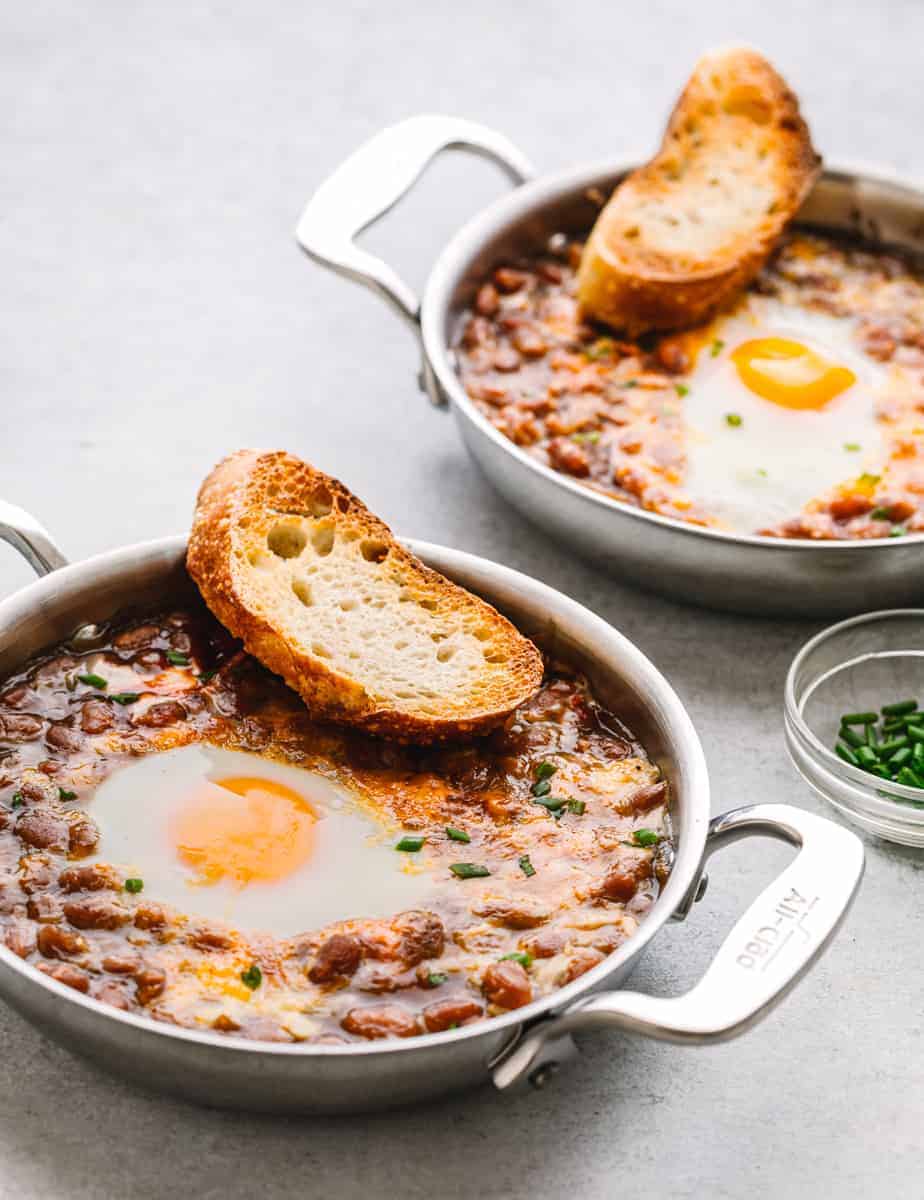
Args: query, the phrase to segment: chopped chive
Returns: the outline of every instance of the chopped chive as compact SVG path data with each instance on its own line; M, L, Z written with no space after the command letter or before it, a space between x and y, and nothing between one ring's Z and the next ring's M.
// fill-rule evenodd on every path
M725 344L723 340L719 339L714 339L711 345L710 351L711 357L717 357L721 352Z
M429 987L434 988L438 987L448 982L449 974L442 972L436 972L430 971L427 976L427 983Z
M729 413L725 415L725 421L728 426L735 428L740 427L744 421L739 413Z
M909 763L912 757L912 750L910 746L905 746L897 751L888 758L888 764L893 771Z
M880 481L882 475L865 472L859 476L857 481L860 486L865 487L872 487Z
M468 844L471 840L470 835L465 831L448 825L445 829L445 833L450 840Z
M632 834L632 839L635 845L642 847L649 847L660 841L660 835L651 829L643 828L642 829L634 830Z
M184 667L190 665L190 660L186 654L171 649L166 651L166 657L169 663L175 666Z
M536 874L536 870L532 864L529 856L527 855L519 857L518 864L524 875L528 878L533 876Z
M545 778L534 783L531 788L532 796L539 797L549 794L551 790L551 783L549 779Z
M120 705L125 706L135 703L140 699L140 693L124 692L111 694L109 698L114 702Z
M890 520L890 509L881 506L873 509L869 514L870 518L874 520Z
M924 726L916 723L909 723L906 727L906 732L912 741L919 744L924 742Z
M905 786L918 787L922 786L919 776L912 770L905 765L898 771L894 781Z
M534 803L542 806L553 813L565 807L567 799L563 797L543 796L533 798Z
M873 711L868 711L864 712L860 712L844 714L841 718L841 724L845 726L875 724L878 720L878 714Z
M866 741L869 746L875 749L878 747L879 739L875 724L870 724L865 726Z
M905 736L894 737L882 742L877 749L879 757L888 757L896 751L906 747L909 743L909 739Z
M681 383L675 384L675 389L678 396L682 398L689 394L690 388L686 385Z
M914 761L924 761L924 742L915 741L912 748Z
M840 742L835 745L835 753L845 761L854 766L859 766L859 761L852 749Z
M844 450L848 452L859 452L861 449L861 444L856 442L846 442L843 446Z
M864 745L856 749L855 754L859 764L865 768L870 768L879 764L879 758L876 752L871 748Z
M519 963L525 968L529 968L533 961L533 957L529 954L525 952L520 952L516 951L504 955L497 961L515 961Z
M455 863L450 865L449 869L457 878L464 879L480 878L490 876L491 873L489 869L479 864L467 863Z
M13 795L11 799L11 807L14 809L24 806L24 799L21 792L17 791Z
M630 379L626 381L621 385L625 388L634 388L638 386L638 379Z
M755 472L756 475L762 478L767 478L768 473L765 469L761 468L757 468Z
M587 432L577 432L571 435L571 440L578 444L586 444L595 445L599 443L601 435L599 431L591 431Z
M880 778L890 780L892 779L892 772L885 766L879 763L866 768L867 772L875 775Z
M241 980L246 987L252 991L256 990L261 985L263 976L261 969L257 964L253 964L245 971L241 972L240 976Z
M917 700L910 699L883 706L881 710L883 716L889 717L902 716L918 710L918 705Z
M202 684L208 683L217 673L217 669L213 668L199 673L197 677L198 681Z
M143 889L143 879L136 877L131 877L124 880L124 888L128 893L135 894L140 893Z
M108 685L107 680L99 675L94 673L77 674L78 680L88 686L100 690L105 690Z
M888 535L889 538L896 538L904 536L906 530L902 527L898 526L894 526L890 531Z
M59 786L59 799L64 802L68 802L77 798L77 793Z
M396 851L411 853L419 851L422 847L425 841L425 836L403 836L395 846Z
M855 730L848 726L842 726L839 733L842 740L852 747L857 748L865 744L865 739L858 734Z
M593 360L600 358L606 355L610 355L615 350L615 344L612 338L602 337L595 341L585 349L584 354Z
M578 815L583 815L586 810L586 804L583 800L570 799L567 803L567 808L568 812Z
M556 765L548 761L544 760L537 765L534 773L536 782L541 782L549 778L556 773L557 769Z

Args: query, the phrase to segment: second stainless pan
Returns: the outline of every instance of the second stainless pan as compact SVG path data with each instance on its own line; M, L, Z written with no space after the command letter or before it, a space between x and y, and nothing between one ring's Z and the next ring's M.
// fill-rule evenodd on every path
M435 404L451 406L468 450L496 489L521 512L564 545L621 579L681 600L732 611L801 617L844 614L918 602L924 589L924 538L831 542L774 539L703 529L620 503L549 469L500 434L470 401L456 373L451 343L459 318L486 273L497 264L537 249L555 232L587 233L597 213L599 194L607 195L634 164L630 162L599 163L538 177L525 157L501 135L471 122L439 116L419 116L387 129L354 153L317 191L302 216L297 233L301 246L315 260L374 289L385 298L420 336L422 351L421 383ZM397 202L439 150L461 147L498 161L517 186L470 221L449 243L434 265L421 302L390 266L356 246L355 237ZM924 191L875 170L827 168L799 219L918 251L924 250Z

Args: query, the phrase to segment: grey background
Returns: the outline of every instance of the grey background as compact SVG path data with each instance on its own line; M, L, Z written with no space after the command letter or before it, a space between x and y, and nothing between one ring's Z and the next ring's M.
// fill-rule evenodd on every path
M291 234L304 199L348 151L384 124L426 109L496 124L544 168L653 146L669 103L701 49L746 38L770 53L800 93L817 142L829 159L865 158L910 171L922 169L920 138L924 9L920 4L693 3L367 3L73 3L30 0L0 14L0 266L0 493L38 513L73 558L186 527L197 483L218 457L238 445L286 446L343 478L399 531L498 558L569 592L618 625L666 672L691 710L711 763L715 810L751 800L784 800L819 807L784 757L780 692L790 657L812 627L726 618L650 599L581 565L503 506L466 458L451 422L415 391L416 349L407 331L373 296L322 273L297 252ZM784 1006L744 1039L716 1049L671 1048L615 1036L593 1036L579 1061L542 1094L499 1098L486 1091L415 1112L349 1120L276 1120L194 1109L112 1081L47 1042L11 1012L0 1011L0 1195L24 1197L288 1196L681 1197L920 1196L922 1073L920 856L873 843L860 902L830 954ZM669 994L691 986L740 910L784 858L754 842L716 860L709 895L686 924L665 930L636 977L638 986ZM505 185L487 163L455 157L437 162L418 190L367 239L419 285L447 235ZM0 556L0 594L28 582L27 568L6 551Z

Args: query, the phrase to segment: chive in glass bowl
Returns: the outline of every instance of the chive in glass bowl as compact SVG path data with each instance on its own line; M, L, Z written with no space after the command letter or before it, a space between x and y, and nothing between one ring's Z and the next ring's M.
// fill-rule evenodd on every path
M924 847L924 789L876 776L836 754L843 714L870 712L913 698L924 708L924 609L900 609L865 614L836 624L808 641L793 660L785 684L785 728L787 747L796 768L809 785L848 820L880 838L909 846Z

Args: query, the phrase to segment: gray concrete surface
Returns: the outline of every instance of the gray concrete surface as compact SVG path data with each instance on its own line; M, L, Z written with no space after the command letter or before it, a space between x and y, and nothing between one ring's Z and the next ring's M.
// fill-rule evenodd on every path
M688 703L711 761L716 809L759 798L818 806L784 757L780 697L786 665L811 627L728 619L645 597L584 567L504 507L468 462L449 418L428 408L414 387L415 348L406 330L371 296L315 269L295 250L291 232L305 197L342 156L383 124L424 109L456 113L497 125L548 168L654 143L670 97L701 48L746 37L774 56L801 93L819 145L829 157L865 158L924 173L920 135L924 7L910 2L633 4L470 1L465 4L158 3L106 0L83 6L35 0L0 12L0 265L0 493L39 513L74 557L186 527L197 482L221 453L241 445L287 446L340 475L399 530L497 558L565 589L615 623L656 660ZM924 1099L922 1081L921 856L872 843L862 897L833 950L783 1007L744 1039L715 1049L678 1049L610 1035L585 1040L583 1058L543 1093L503 1099L487 1091L420 1111L351 1120L276 1120L194 1109L112 1081L47 1042L10 1011L0 1011L0 1196L37 1197L401 1196L770 1198L919 1196ZM667 929L637 975L638 985L666 995L690 986L741 908L783 859L754 843L729 851L715 863L709 896L686 925ZM444 158L410 199L368 238L418 285L445 237L504 185L486 163ZM0 594L27 582L27 568L5 550L0 557Z

